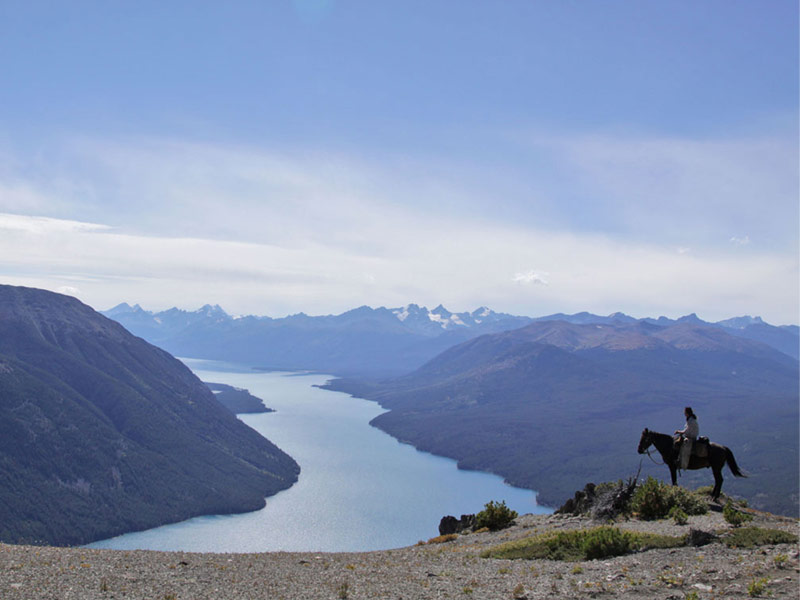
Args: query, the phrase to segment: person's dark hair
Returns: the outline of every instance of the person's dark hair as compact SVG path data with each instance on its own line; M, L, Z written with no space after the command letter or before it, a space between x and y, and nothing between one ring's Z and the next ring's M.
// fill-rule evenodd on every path
M687 417L695 417L696 419L696 416L690 406L686 406L684 411Z

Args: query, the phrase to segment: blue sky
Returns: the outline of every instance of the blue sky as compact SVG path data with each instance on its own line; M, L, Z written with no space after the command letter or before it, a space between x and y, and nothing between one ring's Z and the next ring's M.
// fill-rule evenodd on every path
M397 306L411 302L467 310L482 305L524 315L580 311L677 316L693 311L710 320L755 313L776 324L798 322L798 15L797 2L565 2L386 2L288 1L265 2L0 2L0 281L69 292L100 309L125 300L153 308L219 303L230 312L281 315L294 312L335 313L363 304Z

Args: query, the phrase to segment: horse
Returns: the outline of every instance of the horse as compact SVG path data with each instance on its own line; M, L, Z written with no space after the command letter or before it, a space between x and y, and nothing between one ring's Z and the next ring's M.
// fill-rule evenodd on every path
M715 483L711 496L714 501L718 501L723 481L722 470L726 463L735 477L747 477L739 469L731 450L725 446L714 443L709 443L708 456L704 457L691 456L688 469L692 470L710 467L713 472ZM643 455L652 444L659 451L664 462L669 468L673 485L677 485L677 472L679 461L679 454L675 447L673 437L669 435L652 431L645 428L642 433L638 448L638 453Z

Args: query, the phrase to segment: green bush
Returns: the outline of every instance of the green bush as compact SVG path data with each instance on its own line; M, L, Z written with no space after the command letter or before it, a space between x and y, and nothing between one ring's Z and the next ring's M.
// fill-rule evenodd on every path
M744 523L753 520L753 515L738 510L734 505L732 501L728 500L723 508L723 516L726 521L735 527L738 527Z
M631 504L633 511L638 513L640 518L647 520L660 519L670 515L670 510L676 507L680 509L687 515L698 515L707 513L707 505L703 498L692 492L677 486L672 486L648 476L646 481L638 487L632 499Z
M541 559L575 561L612 557L650 548L671 548L685 545L685 537L673 537L623 531L616 527L602 526L593 529L546 533L498 545L483 552L482 557L509 559Z
M496 531L508 527L518 515L518 513L508 508L504 501L497 503L490 501L485 505L484 509L477 514L474 529L477 530L485 527L492 531Z

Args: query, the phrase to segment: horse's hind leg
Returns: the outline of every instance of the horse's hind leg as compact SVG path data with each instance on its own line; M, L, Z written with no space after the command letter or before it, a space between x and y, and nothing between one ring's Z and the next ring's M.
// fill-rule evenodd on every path
M714 467L712 468L715 481L715 485L712 494L712 499L717 502L721 493L721 489L723 481L722 471L721 467Z

